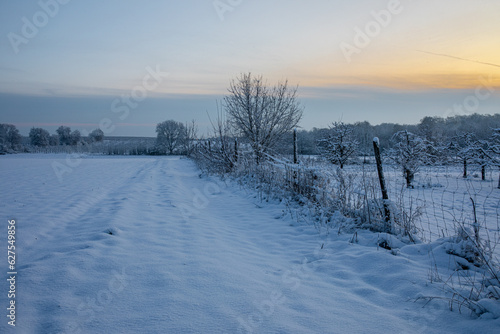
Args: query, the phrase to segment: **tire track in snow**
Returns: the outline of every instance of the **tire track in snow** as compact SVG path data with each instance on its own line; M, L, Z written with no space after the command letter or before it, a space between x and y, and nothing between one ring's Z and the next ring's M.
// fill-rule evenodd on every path
M166 181L154 192L160 195L159 201L166 201L176 206L184 206L180 212L170 211L164 225L150 226L156 239L162 235L163 229L166 233L158 247L150 248L144 253L157 252L164 254L161 262L138 267L132 276L140 277L145 286L139 294L148 294L151 288L161 289L162 295L151 296L141 304L141 310L149 310L145 313L156 313L161 309L166 317L163 324L173 332L199 332L201 327L205 333L221 332L221 323L226 324L222 332L235 333L241 325L237 322L239 316L253 313L271 298L270 293L278 286L282 285L280 271L275 264L282 262L283 269L291 265L287 258L297 259L299 255L294 253L287 245L282 245L280 253L270 254L271 250L276 249L276 244L268 241L267 236L275 233L271 224L277 223L274 218L269 217L268 212L259 212L251 201L233 194L212 182L199 178L194 165L189 161L167 160L163 166L163 175ZM185 210L189 210L189 216L186 220ZM139 273L148 273L147 278ZM290 254L283 258L284 253ZM138 230L136 236L141 234Z
M104 185L100 185L100 191L88 193L83 197L75 195L73 200L64 199L57 202L58 208L66 213L39 231L38 238L30 243L37 246L34 252L27 251L25 256L33 259L18 268L23 274L19 284L23 284L24 277L28 277L27 285L37 286L40 291L46 290L50 291L40 295L52 295L51 299L36 299L34 303L35 309L31 312L26 312L26 318L45 319L37 325L35 332L60 332L65 330L63 324L67 322L66 318L73 318L79 307L94 292L93 279L84 272L101 272L105 275L121 269L105 251L113 242L105 232L109 226L115 212L119 211L121 206L126 206L126 195L132 193L133 188L136 183L131 180L143 180L151 169L155 168L155 161L151 160L140 164L124 168L119 171L129 177L112 179ZM36 249L44 250L41 254ZM73 304L67 303L73 299Z

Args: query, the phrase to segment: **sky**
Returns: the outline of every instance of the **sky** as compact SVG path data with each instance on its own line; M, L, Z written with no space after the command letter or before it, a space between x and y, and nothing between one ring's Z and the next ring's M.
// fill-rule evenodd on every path
M185 122L195 118L202 133L206 132L231 81L247 71L264 77L270 85L287 79L291 86L298 86L298 95L305 112L300 124L303 129L328 126L332 121L417 124L424 116L446 117L455 115L500 113L500 2L496 0L358 0L274 0L187 0L183 1L95 0L42 0L38 1L0 1L0 123L15 124L25 136L31 127L42 127L53 133L59 125L67 125L86 133L100 126L108 136L155 136L155 124L170 119Z

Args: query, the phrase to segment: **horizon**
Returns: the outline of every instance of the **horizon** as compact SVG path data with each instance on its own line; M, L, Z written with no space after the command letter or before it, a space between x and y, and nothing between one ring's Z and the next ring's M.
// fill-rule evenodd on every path
M61 126L65 126L69 127L73 130L79 130L79 128L71 128L76 124L68 123L64 124L38 123L38 127L49 131L50 134L57 134L56 129ZM408 127L417 127L422 122L414 123L381 122L383 123L373 124L367 121L353 122L355 123L347 122L343 122L346 124L356 125L358 123L368 122L369 125L374 127L387 124ZM156 139L157 135L150 136L132 135L122 134L124 135L116 135L114 130L110 135L105 135L104 138L141 138ZM319 130L328 129L334 121L333 122L321 127L314 127L310 129L306 129L302 127L298 127L297 130L302 131L311 132L315 130ZM445 121L454 117L464 117L477 115L482 116L500 116L500 113L490 114L484 115L475 113L470 115L462 115L450 116L446 118L440 118L441 119ZM29 130L35 127L34 126L27 128L30 125L24 124L20 125L28 129L28 133L23 133L20 131L21 136L25 138L29 138ZM91 130L99 129L98 124L83 124L89 129L93 126L97 127ZM211 133L202 133L201 136L198 132L199 139L203 139L207 135L214 135ZM83 138L88 136L87 132L81 134ZM113 126L119 127L123 124L117 123ZM438 116L428 116L434 118L439 118ZM82 125L79 122L78 126ZM157 124L153 125L156 127Z
M1 3L0 34L4 36L0 44L0 122L14 124L26 136L31 127L47 127L51 132L60 125L67 125L82 132L89 132L103 124L113 125L113 131L106 136L154 137L156 124L168 119L185 122L195 118L203 134L210 128L209 115L214 116L230 82L242 73L262 75L271 85L286 78L291 86L298 85L298 97L304 107L304 115L299 125L307 131L340 120L349 123L367 121L374 125L383 123L416 124L423 118L475 114L494 114L500 112L500 37L496 35L500 25L495 15L500 11L500 3L489 1L479 3L467 1L413 2L409 0L361 1L353 3L346 1L318 1L313 4L302 1L218 1L198 0L187 3L159 2L109 1L104 4L96 1L43 0L31 3Z

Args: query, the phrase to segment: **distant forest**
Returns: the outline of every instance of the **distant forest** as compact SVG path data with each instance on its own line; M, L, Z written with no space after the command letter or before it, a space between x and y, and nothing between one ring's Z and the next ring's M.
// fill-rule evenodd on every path
M21 136L17 128L10 124L0 124L0 153L33 152L88 152L92 153L137 155L152 154L165 154L158 150L155 138L113 137L105 137L101 130L95 130L85 137L76 130L72 131L69 127L61 126L55 134L50 134L47 130L39 128L32 128L28 137ZM384 123L377 125L373 125L365 121L352 124L354 137L359 144L357 152L361 155L370 155L372 151L372 139L378 136L383 150L390 149L392 145L391 138L399 131L406 130L415 134L438 146L446 147L452 143L456 138L465 134L472 134L479 140L487 140L492 137L493 129L500 129L500 114L488 115L473 114L445 118L437 117L425 117L417 124L411 125L391 123ZM330 128L314 128L310 130L303 130L299 128L297 132L298 152L303 155L315 155L320 153L318 143L330 134ZM290 132L276 148L277 153L286 154L292 154L292 133ZM201 138L191 137L195 140L209 140L210 138ZM177 154L183 154L180 150Z
M372 125L368 122L357 122L352 125L354 129L353 134L360 146L358 151L361 154L371 154L373 150L372 141L374 137L378 137L383 149L388 149L392 147L392 143L391 139L395 133L404 130L417 134L430 142L444 147L451 143L457 137L469 133L474 135L479 140L487 140L491 138L494 129L500 128L500 114L488 115L473 114L459 116L449 117L445 119L440 117L426 117L421 120L419 124L409 125L404 125L393 123L383 123L379 125ZM329 135L329 128L314 128L310 131L304 130L298 130L298 143L299 153L305 155L319 154L317 142ZM291 134L287 141L291 142ZM286 153L291 153L291 148Z

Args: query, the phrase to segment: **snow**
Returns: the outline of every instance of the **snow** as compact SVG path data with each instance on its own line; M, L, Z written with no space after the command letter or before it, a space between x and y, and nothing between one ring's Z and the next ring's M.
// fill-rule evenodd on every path
M192 161L177 157L126 157L84 156L68 161L65 155L20 155L0 156L0 172L3 186L0 201L2 221L15 218L17 223L17 310L16 329L10 328L4 314L0 326L1 333L277 333L466 333L470 332L497 333L500 328L500 320L490 315L475 319L466 312L450 311L447 303L437 300L427 303L416 299L422 296L442 296L439 285L430 284L431 248L443 276L453 269L453 259L440 248L445 240L429 244L405 245L390 236L364 231L354 234L320 234L313 225L291 219L284 204L277 202L260 202L256 194L229 181L223 182L215 178L203 177ZM7 281L2 279L0 305L7 305ZM69 168L59 179L52 166L55 161ZM382 238L399 249L390 251L376 246ZM5 250L7 238L6 232L0 239L0 248ZM498 304L493 304L490 309L498 311ZM4 260L3 271L6 276L7 266Z

